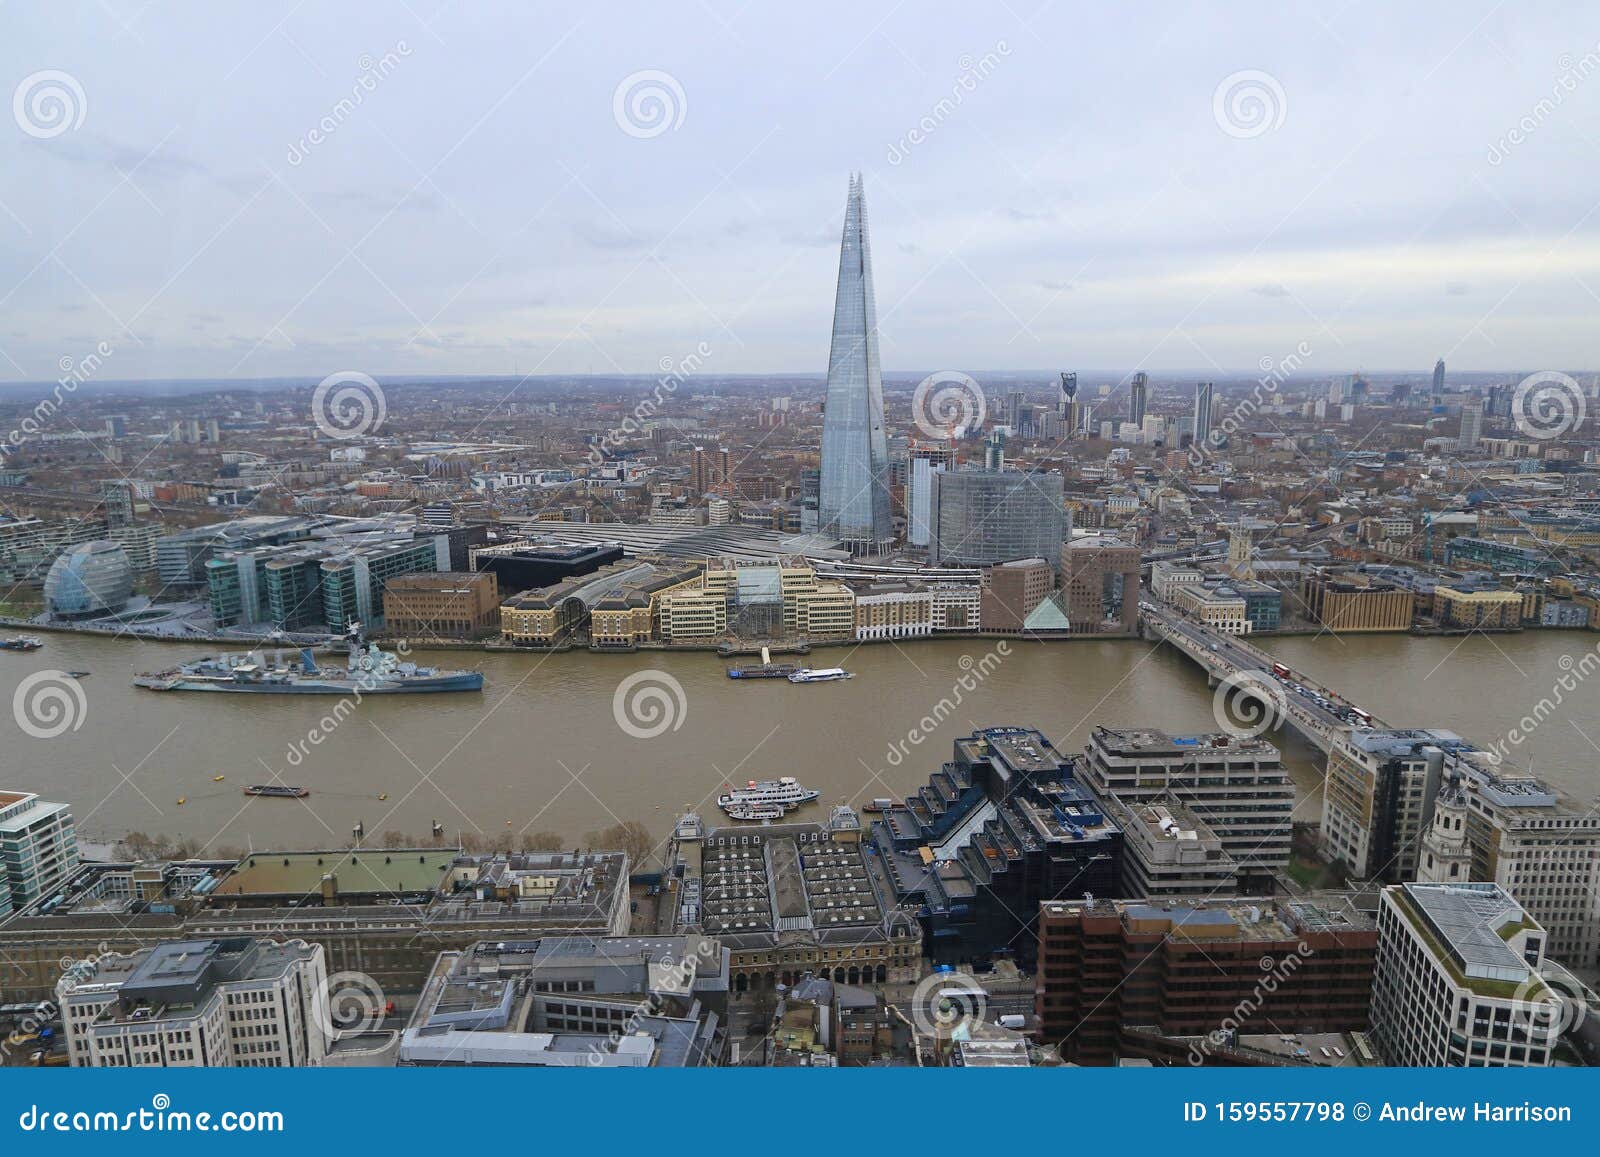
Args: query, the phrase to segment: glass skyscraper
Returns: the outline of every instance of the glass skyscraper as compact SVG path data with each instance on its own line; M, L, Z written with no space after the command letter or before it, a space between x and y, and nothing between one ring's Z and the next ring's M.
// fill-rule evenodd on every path
M894 536L888 481L889 470L875 304L862 179L857 173L850 181L842 240L829 364L821 458L819 529L842 540L854 554L879 554L892 547Z

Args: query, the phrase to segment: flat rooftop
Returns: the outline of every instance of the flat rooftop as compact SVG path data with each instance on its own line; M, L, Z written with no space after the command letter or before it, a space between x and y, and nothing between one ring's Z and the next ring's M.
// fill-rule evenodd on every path
M247 856L213 891L217 897L321 894L323 877L335 876L338 894L436 892L456 855L455 849L410 849L289 852L261 852Z
M1270 752L1276 756L1278 748L1264 739L1241 739L1224 731L1178 735L1151 728L1123 729L1096 727L1092 734L1094 742L1111 755L1197 755L1201 754Z
M1523 956L1508 944L1506 937L1521 929L1538 927L1515 900L1497 884L1404 884L1404 897L1470 981L1521 983L1536 974Z

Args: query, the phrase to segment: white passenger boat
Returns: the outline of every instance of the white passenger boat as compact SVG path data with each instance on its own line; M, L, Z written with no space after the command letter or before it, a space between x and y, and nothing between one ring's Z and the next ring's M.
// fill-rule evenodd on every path
M841 680L852 678L852 674L841 668L803 668L788 675L790 683L806 683Z
M820 796L820 792L802 787L794 777L782 777L776 780L758 781L750 780L744 788L733 788L718 798L717 803L720 808L732 815L735 808L754 807L777 807L785 811L814 800Z

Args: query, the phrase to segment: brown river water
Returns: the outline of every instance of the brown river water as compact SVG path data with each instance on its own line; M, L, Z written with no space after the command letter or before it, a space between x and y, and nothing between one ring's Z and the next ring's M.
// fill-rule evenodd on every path
M683 807L714 815L712 799L725 783L790 774L823 793L820 804L904 795L948 757L953 739L983 725L1036 726L1070 752L1096 724L1188 731L1213 729L1213 696L1202 673L1171 648L1138 641L1032 643L989 640L938 640L821 651L810 662L849 668L850 681L796 686L780 680L733 682L712 654L539 655L427 652L423 661L484 670L489 685L482 694L374 696L334 718L338 697L155 693L129 686L131 675L206 653L210 647L51 634L37 653L0 653L0 685L9 701L28 674L54 669L92 672L58 702L69 714L29 726L63 733L42 739L23 730L13 712L0 711L0 788L23 788L73 805L83 840L109 840L135 830L193 839L205 847L323 846L345 844L358 820L371 840L392 829L420 839L438 821L448 835L552 832L577 845L587 832L635 819L663 837ZM1598 641L1590 632L1528 632L1517 635L1444 638L1357 636L1258 640L1276 655L1394 724L1447 727L1483 744L1505 736ZM1514 759L1589 804L1600 794L1600 674L1594 672L1512 752ZM1303 797L1300 818L1316 819L1322 756L1305 742L1278 734ZM311 789L304 801L243 798L243 785L274 780ZM613 711L617 689L632 675L621 718Z

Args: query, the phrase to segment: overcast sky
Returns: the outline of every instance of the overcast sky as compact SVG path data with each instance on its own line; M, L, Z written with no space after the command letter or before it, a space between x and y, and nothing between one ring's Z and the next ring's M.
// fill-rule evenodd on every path
M1600 367L1600 18L1592 4L1296 3L1158 6L1012 3L594 4L182 4L105 0L98 4L10 3L0 10L0 78L13 112L0 129L0 379L44 379L106 342L104 378L316 376L347 369L373 373L649 372L706 344L709 372L824 371L847 174L865 172L884 360L888 369L1251 368L1308 344L1313 371L1452 368L1520 370Z

